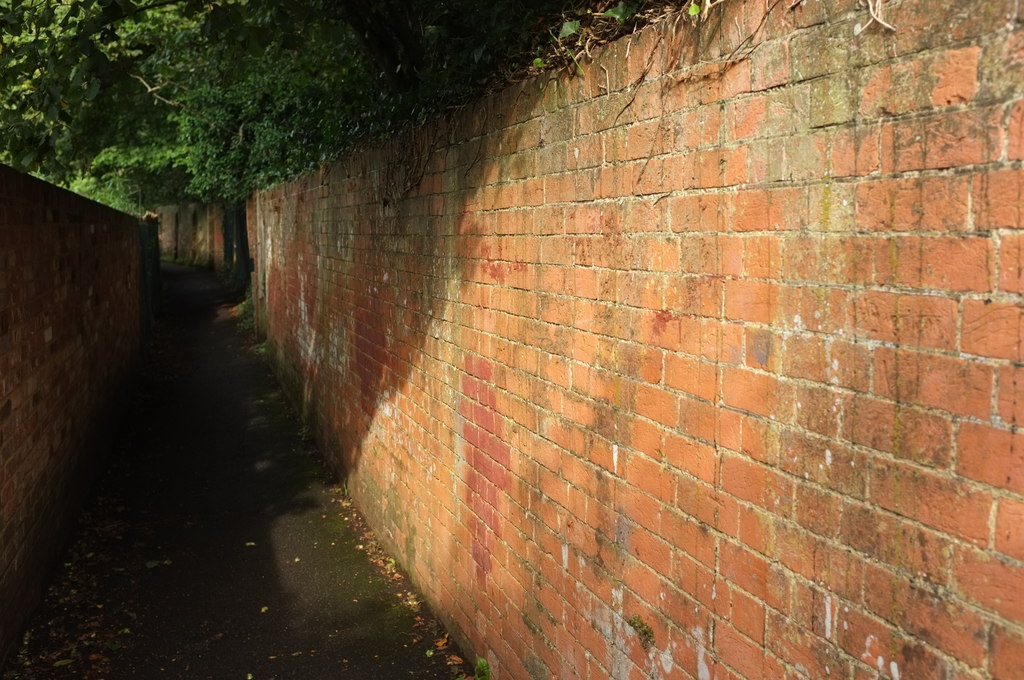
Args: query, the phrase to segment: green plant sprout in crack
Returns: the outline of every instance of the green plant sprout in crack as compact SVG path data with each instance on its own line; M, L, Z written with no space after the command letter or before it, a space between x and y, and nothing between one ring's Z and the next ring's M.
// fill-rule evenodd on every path
M650 625L645 622L639 614L635 614L627 619L627 623L634 629L644 650L649 650L654 644L654 632Z
M462 674L461 673L455 680L490 680L491 674L489 664L485 659L478 657L474 669L474 674L472 677Z

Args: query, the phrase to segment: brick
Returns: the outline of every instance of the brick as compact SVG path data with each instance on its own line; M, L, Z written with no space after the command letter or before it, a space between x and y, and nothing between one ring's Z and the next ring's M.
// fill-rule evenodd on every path
M857 226L871 231L962 231L968 228L968 211L969 183L966 177L918 177L918 178L870 181L857 184L855 209Z
M701 194L699 195L684 195L669 200L669 209L671 226L673 231L678 232L702 231L715 232L720 230L723 220L720 208L721 202L720 196L716 194Z
M738 141L757 136L765 120L767 109L766 99L762 95L735 100L727 105L728 117L730 128L729 136L732 141Z
M936 107L950 106L970 102L974 97L978 88L978 71L981 48L976 46L957 50L942 52L931 66L930 73L936 81L931 91L931 104Z
M823 489L811 484L799 484L796 488L796 509L795 520L803 528L816 535L828 537L832 537L836 535L838 529L842 503L839 497Z
M747 678L751 680L759 680L766 677L764 666L764 649L742 634L730 625L726 623L719 623L715 629L715 648L720 661L738 672L740 677Z
M792 482L771 468L733 454L727 454L722 457L722 489L742 500L752 503L772 512L784 514L791 503L792 491Z
M854 549L896 569L901 573L924 576L931 583L945 583L948 577L951 563L951 543L934 532L923 529L911 522L881 513L868 504L848 503L843 510L839 533L842 541Z
M855 112L855 103L846 75L817 81L812 84L811 97L810 123L812 127L818 127L845 123L853 119Z
M777 236L749 236L742 239L742 269L745 276L751 278L771 279L777 276L782 259L781 251L782 245L781 241Z
M778 398L778 379L773 376L744 369L730 368L723 371L722 390L724 403L730 406L753 413L765 416L769 416L774 412Z
M1010 365L1001 368L999 373L998 402L998 413L1002 420L1012 425L1024 424L1024 401L1021 397L1024 392L1024 366Z
M996 680L1010 680L1019 675L1020 669L1024 667L1024 635L1004 626L994 626L993 631L991 669L992 677Z
M678 429L681 434L709 443L716 440L718 425L718 409L714 404L702 400L681 396L679 403L679 420Z
M767 596L769 564L764 557L730 542L722 542L720 549L720 566L721 574L732 583L741 587L753 596L763 600Z
M800 228L807 220L807 195L803 189L780 189L762 190L744 189L732 196L732 219L729 223L730 229L737 232L790 230Z
M977 227L984 229L1019 229L1024 227L1022 219L1022 200L1024 200L1024 169L1011 169L1009 170L997 170L978 174L973 179L974 214Z
M993 369L983 364L962 361L948 357L903 350L880 348L875 353L875 379L874 392L880 396L899 402L924 406L959 414L987 418L989 413L993 379Z
M895 122L882 127L882 172L903 172L913 170L940 169L974 165L996 160L1002 147L1002 136L998 110L970 109L930 115L924 118Z
M966 477L1020 494L1024 493L1024 434L973 423L961 423L957 440L957 471Z
M642 384L637 386L635 393L635 408L637 413L669 427L674 427L678 424L679 412L679 404L678 399L675 395L656 387Z
M712 363L693 357L675 354L670 354L665 357L665 385L702 399L710 401L715 399L717 392L717 369Z
M1011 111L1008 134L1009 142L1008 156L1010 160L1015 160L1024 159L1024 100L1020 100L1013 107Z
M1003 235L1000 242L999 265L999 279L998 286L1000 290L1015 293L1024 293L1024 246L1024 233L1014 232Z
M952 452L952 426L948 420L888 401L875 399L865 395L856 395L844 405L844 426L843 435L848 441L925 465L942 468L948 465Z
M780 361L781 365L781 373L789 377L806 379L818 382L825 382L825 376L827 371L826 350L825 342L820 337L805 335L792 335L786 341Z
M897 285L920 289L987 292L992 288L994 268L994 253L990 239L982 237L926 237L907 236L903 237L877 239L874 260L876 283L883 285Z
M980 546L986 545L988 541L988 521L992 503L991 495L979 491L958 478L919 469L907 464L887 461L878 457L871 465L871 500L880 506L902 515L917 520L934 529L951 534ZM954 514L947 510L952 507L958 508Z
M899 294L880 291L864 291L855 297L853 309L853 324L854 330L876 340L895 343L906 346L952 350L957 346L957 321L959 313L957 301L950 298L932 296Z
M1019 587L1024 580L1024 568L977 551L966 549L957 551L953 573L957 591L978 605L1011 620L1017 621L1024 620L1024 589Z
M869 471L866 457L851 448L838 444L826 438L808 435L797 431L787 431L781 437L780 445L781 453L781 468L797 476L852 497L865 498Z
M943 677L946 668L933 649L901 634L897 629L883 621L865 614L856 608L844 608L842 624L837 631L842 648L849 654L870 668L868 672L854 676L859 680L879 677L881 673L894 680L898 677L917 678Z
M781 286L778 295L781 318L795 327L814 332L825 332L836 336L840 331L846 333L850 326L849 315L853 307L852 296L849 292L826 286L802 286ZM847 375L854 385L866 384L863 376ZM863 354L862 348L850 352L852 354ZM858 363L864 361L862 356ZM838 345L834 341L833 348Z
M776 298L777 288L769 283L745 280L726 281L725 288L725 315L727 319L763 323L769 323L774 320L776 312Z
M682 276L673 279L666 292L666 307L682 314L709 317L716 317L720 314L723 286L721 278L706 276Z
M831 174L838 178L868 175L881 170L880 146L881 129L878 124L869 125L859 124L851 128L841 128L834 133L831 150Z
M828 677L834 673L840 677L847 673L850 664L848 659L843 659L838 651L819 637L797 627L787 626L783 617L778 612L770 612L769 617L769 627L767 645L770 651L782 658L792 659L795 665L807 669L810 678Z
M874 613L903 630L968 664L980 666L984 660L987 637L986 620L963 605L933 590L916 586L907 579L872 566L868 571L865 590L867 605Z
M962 339L962 349L966 352L988 357L1007 359L1015 361L1021 359L1021 341L1024 328L1021 323L1022 309L1017 304L993 302L989 300L966 300L964 304Z
M1019 560L1024 561L1024 534L1021 530L1024 525L1024 503L1010 498L1000 498L996 517L995 538L995 547L1001 553Z

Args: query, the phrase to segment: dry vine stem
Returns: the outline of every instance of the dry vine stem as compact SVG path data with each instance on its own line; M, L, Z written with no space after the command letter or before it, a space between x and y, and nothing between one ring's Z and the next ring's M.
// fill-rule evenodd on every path
M896 31L895 27L887 22L882 17L882 4L883 0L866 0L871 19L864 27L866 29L873 22L877 22L882 26L892 31Z
M709 0L702 6L702 19L706 19L711 8L725 1L726 0Z

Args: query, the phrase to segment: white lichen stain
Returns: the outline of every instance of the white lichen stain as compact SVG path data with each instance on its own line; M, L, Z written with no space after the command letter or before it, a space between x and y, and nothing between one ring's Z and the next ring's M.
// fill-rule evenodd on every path
M832 633L832 600L831 596L826 596L825 601L825 639L830 641Z
M890 667L890 673L893 679L894 680L900 680L900 672L897 664L895 661L891 661L889 665Z
M696 627L691 630L693 635L696 640L697 652L697 670L698 680L711 680L710 668L705 658L707 653L706 646L706 642L704 630L700 627Z
M662 671L667 674L671 673L674 667L674 661L672 651L670 647L666 647L666 649L659 654L659 660Z

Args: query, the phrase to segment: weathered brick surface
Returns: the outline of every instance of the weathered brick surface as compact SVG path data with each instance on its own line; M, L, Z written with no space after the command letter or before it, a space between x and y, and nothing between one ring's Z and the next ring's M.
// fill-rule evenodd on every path
M113 409L119 405L138 358L140 337L139 226L135 219L0 165L0 661L5 656L35 603L98 466L100 445L108 435Z
M532 81L478 102L456 116L254 197L249 207L258 315L275 363L359 504L435 605L501 678L1020 678L1024 631L1024 469L1020 242L1023 138L1018 2L884 2L895 34L867 24L868 12L853 1L777 2L766 20L760 2L724 2L720 22L667 21L604 49L581 77ZM636 614L652 627L655 644L645 651L629 621Z
M189 204L163 206L157 209L159 224L159 236L161 256L168 259L183 261L207 267L222 266L224 257L224 240L222 226L224 215L223 208L217 205Z

